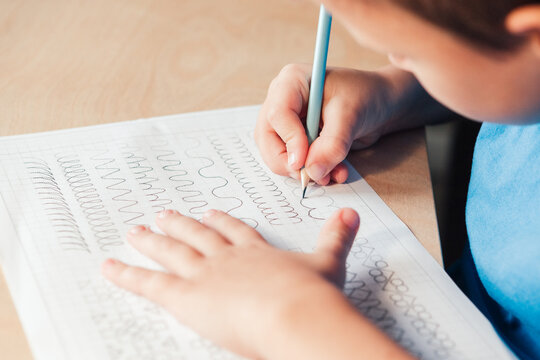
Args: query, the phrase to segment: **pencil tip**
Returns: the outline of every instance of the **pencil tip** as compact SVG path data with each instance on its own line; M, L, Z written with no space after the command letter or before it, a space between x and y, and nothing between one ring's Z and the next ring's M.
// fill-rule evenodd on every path
M302 195L302 199L306 198L305 197L306 192L307 188L307 187L308 186L304 187Z

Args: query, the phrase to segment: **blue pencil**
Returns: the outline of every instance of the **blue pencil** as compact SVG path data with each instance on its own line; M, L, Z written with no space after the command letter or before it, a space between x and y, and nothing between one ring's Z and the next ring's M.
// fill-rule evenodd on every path
M319 127L325 78L327 58L332 18L330 13L321 4L320 10L314 57L309 97L308 102L308 107L306 123L306 129L309 145L317 138L319 131ZM302 198L304 198L310 180L304 168L301 169L302 194Z

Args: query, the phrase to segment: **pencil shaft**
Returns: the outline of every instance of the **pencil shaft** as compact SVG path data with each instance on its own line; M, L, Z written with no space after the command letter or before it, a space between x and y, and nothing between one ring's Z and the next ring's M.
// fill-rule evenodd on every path
M318 135L319 129L319 123L321 115L321 111L325 78L327 58L332 18L329 12L328 13L322 4L320 10L313 65L307 115L306 123L308 140L310 145L315 140Z

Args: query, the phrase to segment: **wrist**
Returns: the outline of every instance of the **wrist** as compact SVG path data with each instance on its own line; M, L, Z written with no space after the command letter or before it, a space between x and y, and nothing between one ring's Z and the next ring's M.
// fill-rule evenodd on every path
M282 302L275 312L268 332L260 345L261 354L264 359L278 359L282 360L306 358L313 359L321 358L322 359L331 358L332 347L321 346L325 342L332 343L332 337L340 333L343 318L358 316L356 311L340 291L334 286L324 281L315 283L309 284L301 291L287 295L287 300ZM322 353L320 348L325 349Z
M339 290L329 283L322 281L306 285L302 292L288 298L274 315L274 319L265 337L257 344L261 358L271 360L308 359L312 360L325 359L339 359L343 360L363 358L376 359L412 359L408 354L360 314L356 310Z

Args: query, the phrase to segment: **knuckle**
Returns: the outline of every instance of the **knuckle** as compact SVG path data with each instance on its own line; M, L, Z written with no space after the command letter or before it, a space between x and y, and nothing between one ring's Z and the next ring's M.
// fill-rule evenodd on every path
M269 116L268 120L272 128L282 140L286 144L295 139L302 134L301 127L296 125L293 117L289 116L285 116L283 109L279 106L274 106L269 112Z
M280 73L280 74L271 80L270 84L269 85L267 97L266 101L268 101L268 100L278 84L280 80L281 72Z
M275 128L276 124L280 118L280 115L281 117L283 111L283 107L281 105L277 104L273 104L269 105L266 113L266 117L269 123Z
M164 289L166 289L173 285L172 282L174 281L169 277L164 275L161 273L155 272L150 274L144 283L146 285L142 289L142 294L154 294L159 292Z
M152 250L159 254L168 254L175 250L177 243L173 239L167 238L156 238L158 239L153 239L152 243L151 241Z
M119 284L123 287L130 289L135 292L139 294L139 284L136 273L135 269L129 266L125 266L118 271L117 278Z
M331 236L333 240L332 244L328 247L330 251L334 254L340 254L344 247L344 240L343 240L347 235L346 231L342 229L337 229L332 232Z
M339 137L335 137L330 139L327 143L327 148L325 152L333 158L339 161L339 162L346 158L349 150L349 143L344 139Z
M240 232L239 236L242 240L246 240L250 242L252 242L258 239L259 235L258 233L246 224L243 224L243 226L245 226Z
M153 232L149 231L145 231L139 235L140 242L139 243L143 244L150 243L152 242L152 238L153 238L155 234Z
M195 269L200 266L201 260L199 253L192 249L187 248L183 248L183 252L182 256L185 260L185 265L190 267L191 270Z
M285 88L289 88L292 84L296 84L299 79L305 79L305 72L301 64L288 64L283 67L279 73L271 82L269 88L269 95L280 92Z
M295 145L297 139L299 134L298 133L298 132L293 129L287 129L287 130L283 132L280 136L287 146Z
M271 171L279 175L287 175L287 170L286 170L284 165L281 161L278 155L277 155L265 160L266 164Z
M280 74L282 74L286 76L295 75L300 74L298 73L303 73L303 68L301 64L295 63L291 63L286 65L285 65L280 72Z
M209 233L207 229L205 227L199 226L192 226L189 232L189 236L190 236L197 239L209 238Z

